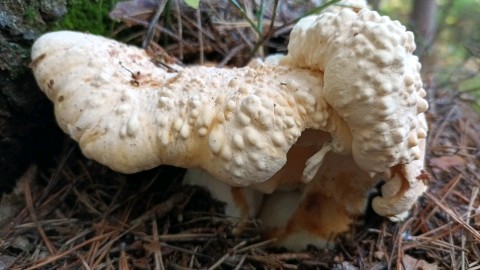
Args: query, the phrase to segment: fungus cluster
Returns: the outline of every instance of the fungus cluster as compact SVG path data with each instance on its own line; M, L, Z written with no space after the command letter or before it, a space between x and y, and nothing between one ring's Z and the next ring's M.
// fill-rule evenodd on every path
M423 113L428 107L419 74L420 64L412 53L415 47L412 33L399 23L365 8L357 13L348 8L338 13L325 13L302 19L292 31L288 54L253 63L243 68L223 68L173 65L171 70L156 66L144 50L95 35L66 31L45 34L36 41L32 49L32 69L40 87L54 104L58 125L77 142L85 155L119 172L132 173L166 164L189 168L185 182L209 187L215 197L228 202L226 213L244 218L258 215L266 228L266 236L278 238L277 244L296 249L312 244L325 247L331 237L347 230L353 218L364 213L368 196L379 181L385 181L381 195L373 200L373 208L379 214L395 220L402 219L426 187L422 180L423 157L427 127Z

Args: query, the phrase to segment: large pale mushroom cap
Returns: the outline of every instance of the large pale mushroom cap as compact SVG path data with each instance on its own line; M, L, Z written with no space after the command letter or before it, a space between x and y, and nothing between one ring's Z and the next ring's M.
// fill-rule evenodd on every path
M325 125L328 114L319 94L323 79L319 72L285 66L265 64L237 69L194 66L185 68L176 65L172 71L155 65L144 50L102 37L78 32L62 31L45 34L36 41L32 49L32 69L40 87L54 104L57 121L61 128L78 142L85 155L117 171L132 173L166 164L189 168L202 168L217 178L232 185L243 186L266 181L286 164L286 154L305 128L309 118L315 117L319 125Z
M395 165L408 163L420 158L421 152L418 145L418 139L427 136L425 127L417 124L417 115L425 111L428 106L424 98L425 94L419 74L420 65L416 56L412 55L415 45L412 33L407 31L398 21L392 21L387 17L382 17L373 11L363 9L358 14L348 9L343 9L339 14L329 13L308 17L300 21L292 31L289 47L289 53L282 62L288 65L322 71L324 75L324 84L322 92L327 102L347 124L353 139L344 147L351 150L355 160L362 169L368 172L383 172ZM343 136L334 131L333 136Z

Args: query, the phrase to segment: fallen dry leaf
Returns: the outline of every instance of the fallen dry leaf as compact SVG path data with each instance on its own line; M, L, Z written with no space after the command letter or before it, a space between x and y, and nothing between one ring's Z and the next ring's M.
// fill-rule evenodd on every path
M436 167L444 171L445 171L449 172L452 167L465 166L466 162L464 158L458 155L452 155L448 156L443 156L435 158L430 159L430 165L434 167Z
M381 260L385 258L385 253L382 251L376 251L375 250L374 255L377 259Z
M402 260L402 264L403 268L401 269L410 270L437 270L438 266L434 263L429 263L424 260L420 259L417 259L405 254Z
M131 1L123 1L116 4L114 9L109 14L110 18L117 20L122 20L128 26L135 24L139 24L138 22L148 23L148 20L153 12L155 11L157 5L155 1L149 0L133 0Z

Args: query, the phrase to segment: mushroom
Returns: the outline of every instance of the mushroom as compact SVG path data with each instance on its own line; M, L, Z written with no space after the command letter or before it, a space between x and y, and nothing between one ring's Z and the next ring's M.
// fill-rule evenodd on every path
M244 218L259 214L267 228L266 236L279 238L279 244L295 249L310 243L325 247L331 237L347 230L354 217L362 214L373 186L383 178L382 196L373 200L374 211L395 220L401 219L425 189L421 176L426 129L423 112L428 108L419 74L420 64L412 53L415 48L413 37L400 23L364 8L358 13L344 8L340 13L326 13L302 19L292 31L288 55L281 57L277 56L242 68L224 68L172 65L170 70L156 66L144 50L95 35L66 31L45 34L36 41L32 49L32 68L38 84L54 104L58 125L77 142L85 155L119 172L132 173L166 164L195 169L187 174L186 181L210 187L217 198L231 202L229 213Z

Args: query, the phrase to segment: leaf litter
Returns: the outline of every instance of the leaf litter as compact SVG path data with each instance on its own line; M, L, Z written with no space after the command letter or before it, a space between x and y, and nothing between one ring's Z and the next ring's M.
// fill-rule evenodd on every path
M68 139L63 154L58 157L57 167L39 168L33 164L18 181L14 192L4 195L0 203L0 208L11 207L0 219L3 223L0 232L0 269L425 269L480 269L480 117L467 101L454 94L456 89L437 89L437 98L431 102L435 110L427 114L430 125L426 167L431 177L428 191L414 206L410 217L399 223L393 223L368 212L352 227L351 232L335 240L336 248L332 250L319 250L312 247L298 253L268 246L273 240L261 239L260 220L249 220L242 235L235 234L235 225L242 221L233 219L222 214L223 205L211 199L205 190L182 187L180 181L185 170L166 166L134 175L117 174L83 157L74 142ZM301 5L293 1L275 1L270 5L245 2L236 9L233 1L202 1L198 10L190 8L181 1L172 1L154 26L149 49L168 65L170 61L235 66L245 65L253 56L260 57L267 54L286 51L289 30L295 21L314 7L316 1L306 1ZM115 30L115 37L127 42L141 44L156 8L156 2L151 0L133 0L119 3L110 15L123 23Z

